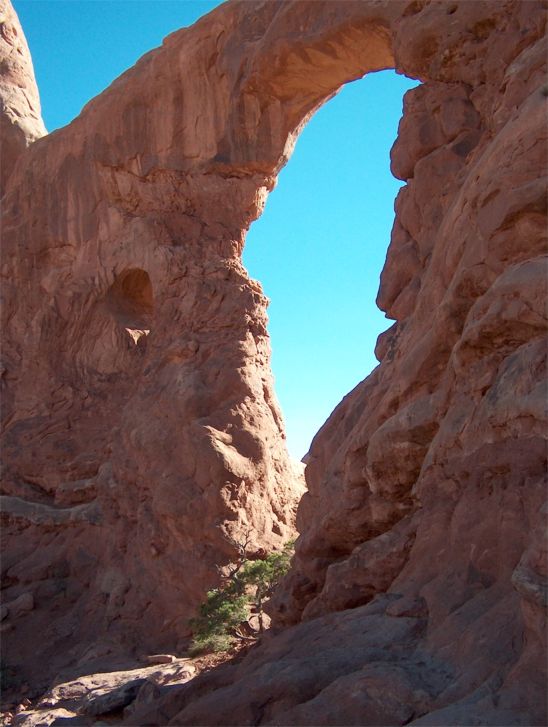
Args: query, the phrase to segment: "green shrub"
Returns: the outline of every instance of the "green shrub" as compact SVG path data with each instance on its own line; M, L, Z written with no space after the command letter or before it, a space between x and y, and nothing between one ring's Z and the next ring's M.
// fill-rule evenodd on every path
M247 599L245 595L237 593L234 588L227 587L209 591L205 602L200 605L198 616L190 622L194 635L190 650L193 655L206 652L214 652L227 650L233 642L233 632L247 617Z
M263 559L253 560L247 560L244 564L237 577L248 591L248 601L259 618L259 630L263 631L264 602L270 598L274 589L289 569L294 547L294 541L289 541L281 552L272 552Z
M281 552L274 552L261 559L248 560L244 546L240 546L241 557L230 570L221 587L208 592L206 599L199 607L198 616L190 621L193 637L189 651L191 655L228 650L237 638L244 638L239 629L249 617L251 611L258 615L259 631L263 632L264 614L264 604L270 597L275 587L289 569L295 542L291 541L285 545Z
M216 634L218 635L202 636L194 636L189 649L189 655L193 657L209 653L215 653L228 651L234 642L234 638L226 634L222 635Z

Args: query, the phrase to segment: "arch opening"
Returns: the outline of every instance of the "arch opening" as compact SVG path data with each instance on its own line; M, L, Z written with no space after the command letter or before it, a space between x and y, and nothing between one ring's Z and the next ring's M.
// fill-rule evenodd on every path
M378 363L373 352L378 336L393 324L375 304L394 219L394 200L403 183L390 173L390 150L396 138L404 94L419 83L388 69L346 84L337 95L328 99L303 127L290 161L281 172L276 189L270 194L263 214L248 231L243 261L252 278L260 280L270 301L269 326L276 391L284 415L289 452L298 460L307 453L312 439L344 396L366 377Z

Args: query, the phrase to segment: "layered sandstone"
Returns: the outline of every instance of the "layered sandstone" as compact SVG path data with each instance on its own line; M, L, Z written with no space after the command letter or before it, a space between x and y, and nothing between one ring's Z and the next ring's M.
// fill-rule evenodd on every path
M447 724L542 725L546 718L546 309L546 116L544 11L537 3L405 3L391 27L395 67L425 82L407 94L398 139L392 152L392 172L407 183L396 200L396 219L377 302L395 322L376 347L381 365L340 404L313 442L307 461L307 491L299 507L297 557L284 589L277 597L273 613L279 625L300 624L265 642L241 664L229 665L162 699L140 718L143 724L286 724L312 725ZM346 5L350 24L355 6Z
M29 49L17 16L8 0L1 0L0 5L0 196L19 156L33 142L47 133L41 117L40 102Z
M264 298L238 262L247 228L258 215L303 122L344 83L388 66L424 82L408 95L392 158L393 173L406 182L396 201L396 218L377 303L395 323L377 342L379 367L337 407L313 442L306 469L308 489L299 506L297 553L292 571L271 608L280 634L269 637L242 662L216 670L132 713L133 724L472 724L544 724L545 714L546 585L545 500L546 217L545 12L542 2L316 1L230 2L187 30L174 34L94 100L68 128L31 146L8 182L4 264L8 339L5 375L8 528L19 533L6 567L11 599L29 591L36 606L15 633L37 634L46 622L56 649L78 648L98 630L100 638L160 641L184 632L184 617L213 576L215 565L231 558L231 541L252 525L256 548L275 545L285 538L291 510L290 473L270 381Z
M97 670L98 660L184 647L189 618L217 577L217 569L236 558L240 544L247 540L250 554L282 546L294 533L295 508L303 486L286 452L281 414L273 391L266 328L267 301L258 284L250 280L239 259L246 228L258 214L271 176L219 161L237 70L229 67L230 55L216 66L216 39L229 36L243 10L233 9L226 20L206 17L196 28L171 37L95 99L71 125L34 143L11 175L3 201L2 241L3 347L2 353L3 479L3 642L7 663L20 681L48 680L63 668Z

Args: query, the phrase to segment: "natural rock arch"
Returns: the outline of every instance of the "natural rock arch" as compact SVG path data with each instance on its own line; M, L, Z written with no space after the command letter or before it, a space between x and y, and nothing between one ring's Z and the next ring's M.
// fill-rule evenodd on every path
M25 640L18 635L19 659L31 679L37 632L52 622L42 650L53 670L73 659L99 637L103 649L162 648L184 638L187 618L214 575L214 566L233 557L234 541L252 525L255 547L273 547L288 538L296 494L269 372L264 297L238 260L249 223L257 217L302 124L344 82L389 66L425 82L409 96L393 157L394 172L409 181L396 202L397 217L378 301L398 322L377 344L381 366L343 401L315 439L307 469L308 491L299 508L300 538L294 570L276 606L280 624L359 607L379 593L387 650L398 640L394 619L416 619L401 638L409 655L425 649L441 674L452 670L456 686L449 696L442 678L427 685L426 712L460 699L490 678L497 680L512 711L529 683L535 694L537 653L531 638L521 652L510 645L542 629L537 597L541 558L535 530L542 491L543 427L537 407L542 354L542 218L540 173L544 164L542 98L544 13L539 2L353 2L285 2L230 3L168 38L94 100L70 126L33 144L21 157L6 187L3 271L6 289L4 366L8 517L8 572L10 598L31 590L38 607L25 617ZM119 389L108 370L98 376L83 353L76 368L66 353L113 281L111 270L146 269L155 293L154 330L136 379ZM500 640L500 608L513 620L493 662L472 658L479 628L493 649ZM46 529L23 516L20 500L64 510ZM266 686L256 688L270 712L258 717L232 694L242 724L280 716ZM84 527L66 527L85 480L86 503L94 508ZM284 705L283 722L318 717L297 702ZM491 623L477 625L473 616L479 592ZM493 512L510 512L519 501L519 520L494 521ZM78 643L71 655L59 647L68 634ZM180 720L200 724L199 706ZM50 574L62 562L63 589ZM472 635L461 644L462 624ZM522 391L519 406L508 391Z

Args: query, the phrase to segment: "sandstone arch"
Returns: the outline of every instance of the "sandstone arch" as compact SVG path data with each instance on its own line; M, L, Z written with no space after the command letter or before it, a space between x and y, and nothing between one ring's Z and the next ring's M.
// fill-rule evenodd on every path
M4 454L11 464L5 485L8 496L60 506L83 479L96 515L88 527L40 530L34 523L9 522L5 536L18 535L5 564L11 596L32 590L37 608L26 618L20 660L28 669L36 650L35 635L48 622L43 654L63 653L63 639L73 638L78 654L100 634L105 648L162 647L184 637L186 619L219 563L230 559L235 538L252 524L256 547L280 544L288 534L296 497L269 373L264 297L238 261L246 230L259 213L301 123L342 84L366 72L391 67L425 82L409 96L393 157L394 172L408 182L396 203L397 217L378 302L397 322L377 345L381 366L338 406L315 440L307 469L308 490L299 507L300 540L295 568L276 606L279 624L315 617L325 652L310 668L330 664L332 623L361 649L337 684L330 666L313 680L320 690L294 689L289 703L271 695L284 685L249 684L249 671L220 700L241 722L315 723L327 704L364 681L370 719L409 720L455 703L454 712L438 719L466 720L478 702L490 719L515 719L522 707L533 721L541 719L538 638L541 628L542 547L539 542L544 466L544 427L539 405L543 354L542 269L544 218L540 204L545 158L542 84L545 51L541 2L285 2L229 3L190 28L170 36L85 108L69 127L34 144L19 160L4 194L5 358ZM118 391L108 375L92 378L63 354L108 283L111 270L135 265L147 270L155 291L155 332L137 379ZM215 696L179 715L177 724L196 724L216 710ZM281 639L273 661L305 644L308 625ZM399 695L388 718L373 696L379 679ZM357 639L362 621L382 635L368 644ZM370 666L380 648L393 666ZM63 599L52 571L63 563ZM488 653L478 656L474 647L481 634ZM59 605L61 615L51 621L48 608Z

